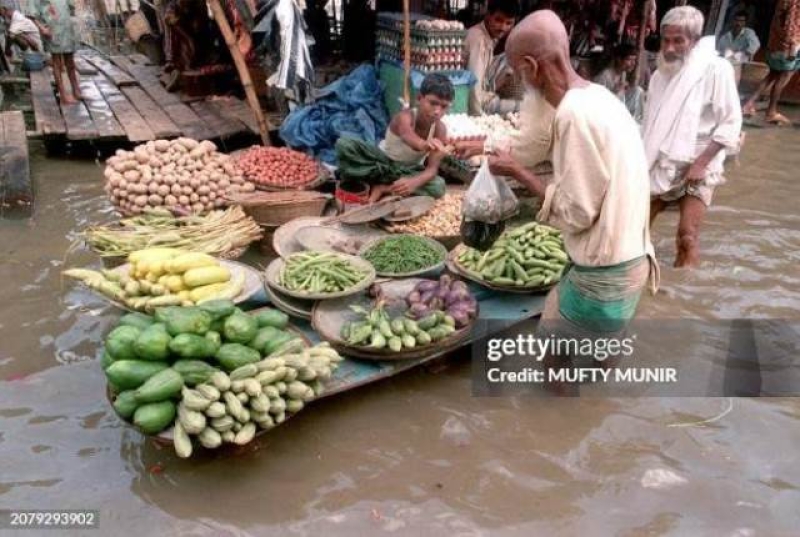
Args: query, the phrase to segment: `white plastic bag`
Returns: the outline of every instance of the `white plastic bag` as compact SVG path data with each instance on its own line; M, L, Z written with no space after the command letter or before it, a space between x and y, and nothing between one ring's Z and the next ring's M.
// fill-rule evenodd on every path
M465 220L494 224L508 219L516 214L518 209L518 200L511 189L502 177L495 177L489 170L488 162L484 160L474 180L468 188L463 201L463 215Z
M464 244L480 251L485 251L490 248L505 230L505 220L514 215L517 211L518 202L516 196L502 177L496 177L489 171L488 162L484 161L475 178L464 197L462 222L460 230Z

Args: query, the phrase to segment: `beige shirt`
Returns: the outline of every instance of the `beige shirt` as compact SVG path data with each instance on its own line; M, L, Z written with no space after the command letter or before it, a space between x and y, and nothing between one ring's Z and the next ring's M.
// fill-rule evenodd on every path
M549 223L562 231L567 252L575 264L585 266L606 266L618 264L646 255L655 258L649 231L650 190L647 164L638 126L620 101L604 87L592 83L587 87L569 90L555 112L552 147L553 181L547 186L542 208L537 219Z
M464 51L467 68L476 77L476 82L470 90L469 113L473 115L478 115L483 113L485 105L497 95L489 90L489 81L486 76L494 56L494 50L498 40L492 39L483 21L468 30L464 43Z

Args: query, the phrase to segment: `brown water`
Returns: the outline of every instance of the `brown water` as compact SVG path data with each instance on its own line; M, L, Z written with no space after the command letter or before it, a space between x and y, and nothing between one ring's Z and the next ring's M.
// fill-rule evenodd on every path
M119 312L59 279L65 252L77 229L111 217L101 189L101 167L98 163L45 160L39 150L31 163L38 196L33 219L0 222L0 304L0 508L99 509L102 534L263 535L621 535L626 537L663 535L788 536L800 533L800 403L795 399L619 399L471 398L468 361L454 359L444 372L418 371L320 403L235 458L213 457L183 462L119 422L103 396L104 380L96 359L98 344ZM800 218L797 214L800 131L752 131L741 166L731 168L729 185L721 189L703 232L704 267L695 272L664 270L662 294L643 300L639 314L647 318L694 317L702 319L796 317L800 301ZM670 212L658 222L653 234L663 266L671 265L676 215ZM91 264L93 256L81 252L70 257L70 264ZM679 426L724 414L705 426ZM700 347L686 361L705 355Z

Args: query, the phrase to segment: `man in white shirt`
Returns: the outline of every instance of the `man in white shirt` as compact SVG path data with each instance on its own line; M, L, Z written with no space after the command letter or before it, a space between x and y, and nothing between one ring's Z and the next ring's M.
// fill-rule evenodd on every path
M726 154L738 153L742 121L741 108L732 65L716 54L713 36L702 38L704 16L693 6L681 6L668 11L661 23L661 49L658 68L650 82L643 128L643 133L651 186L651 216L652 220L671 203L679 204L680 214L676 243L677 247L675 267L690 267L699 265L699 230L707 208L711 204L715 188L725 182L723 175Z
M486 15L483 22L472 27L468 30L464 45L464 52L467 68L476 77L476 84L470 89L469 112L473 115L514 112L518 110L519 105L518 101L502 99L497 95L498 88L495 83L503 79L507 81L509 77L491 75L502 60L494 54L499 40L509 33L519 13L518 0L489 0Z
M496 175L514 178L544 201L536 220L551 224L560 230L572 265L548 297L541 320L582 333L607 333L622 330L634 315L642 292L649 281L653 291L657 284L657 267L649 234L649 191L648 172L639 128L621 101L605 88L581 78L570 64L569 41L563 22L552 11L540 9L527 17L510 34L506 49L509 63L527 87L521 116L524 122L539 122L522 126L522 134L511 153L498 152L489 158L490 170ZM529 167L546 159L553 163L553 179L547 185Z
M12 0L0 0L0 14L8 23L8 33L5 54L11 57L11 44L17 45L22 50L31 50L39 52L43 50L41 36L38 28L35 23L16 8Z
M730 30L722 35L717 45L718 52L724 57L732 59L740 63L751 61L761 46L759 38L753 30L747 27L747 12L741 11L734 16L733 23Z

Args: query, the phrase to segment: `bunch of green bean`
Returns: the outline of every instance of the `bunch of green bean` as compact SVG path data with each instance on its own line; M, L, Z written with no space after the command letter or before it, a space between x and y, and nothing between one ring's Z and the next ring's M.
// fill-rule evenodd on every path
M442 252L424 238L411 235L390 237L380 241L365 252L362 257L371 263L379 273L394 274L402 274L426 269L435 266L443 260Z
M322 252L306 252L294 254L288 257L284 266L281 270L279 283L287 289L311 294L322 293L334 293L347 290L361 282L367 277L367 272L360 268L355 266L348 260L334 253Z

